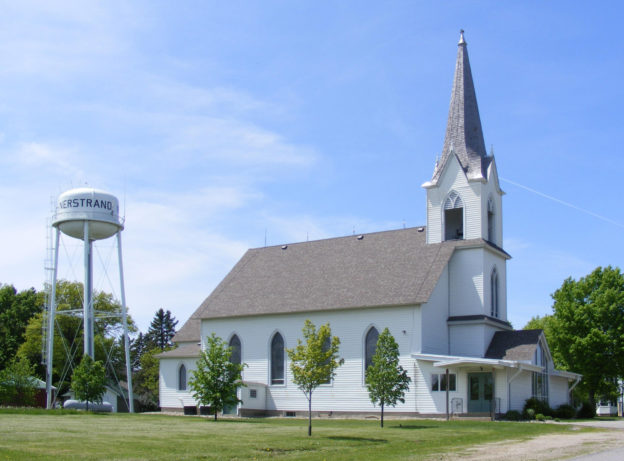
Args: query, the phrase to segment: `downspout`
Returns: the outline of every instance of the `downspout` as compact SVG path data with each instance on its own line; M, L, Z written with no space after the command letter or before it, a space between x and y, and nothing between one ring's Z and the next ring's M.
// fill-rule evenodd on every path
M570 388L568 391L568 404L571 400L571 393L574 388L578 385L581 379L577 377L574 383Z
M451 269L450 267L454 258L451 257L446 267L447 275L447 289L446 294L447 292L447 355L451 354L450 348L451 344L450 331L450 326L448 323L448 318L450 318L451 308Z
M446 380L445 391L446 389L446 420L449 421L449 389L450 385L449 380L449 370L447 367L445 372L446 376L445 378Z

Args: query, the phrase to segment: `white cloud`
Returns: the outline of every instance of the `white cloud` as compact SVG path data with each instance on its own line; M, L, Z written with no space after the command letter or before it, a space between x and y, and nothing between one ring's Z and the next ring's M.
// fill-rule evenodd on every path
M74 149L61 146L56 146L48 143L36 142L33 141L29 142L23 142L7 155L7 159L17 166L25 169L38 168L49 169L53 173L61 172L68 173L72 176L84 176L83 171L75 165L79 164L77 153Z
M252 166L262 165L267 166L276 165L306 167L314 162L315 154L312 149L291 144L278 134L252 123L239 120L207 117L197 117L178 127L178 132L173 132L170 138L170 147L173 152L186 151L201 151L202 156L207 159L217 159L230 164Z

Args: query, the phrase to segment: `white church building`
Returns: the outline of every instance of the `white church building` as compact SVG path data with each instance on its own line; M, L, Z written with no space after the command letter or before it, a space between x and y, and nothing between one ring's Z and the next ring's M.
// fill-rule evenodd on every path
M242 403L227 412L243 415L300 415L307 411L307 399L293 382L285 349L295 347L306 318L318 326L329 322L334 336L340 337L340 357L345 358L334 379L314 392L313 411L325 415L377 413L365 387L365 372L375 348L378 335L387 326L400 348L400 363L412 379L404 402L387 409L388 413L405 415L480 414L504 413L511 409L520 410L529 397L546 399L552 408L569 402L570 389L581 379L580 375L555 369L542 330L513 330L507 319L506 264L510 256L503 248L503 205L495 158L486 151L466 46L462 32L459 42L456 67L443 151L431 179L422 185L427 191L427 226L260 248L250 249L175 335L176 349L160 355L160 405L163 410L195 411L197 404L187 383L207 337L214 333L233 347L232 359L248 364L242 374L246 386L239 390Z

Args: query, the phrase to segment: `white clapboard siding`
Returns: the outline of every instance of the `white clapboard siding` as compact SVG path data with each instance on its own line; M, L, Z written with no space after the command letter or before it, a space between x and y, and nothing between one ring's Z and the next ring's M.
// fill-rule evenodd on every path
M449 263L449 276L450 316L459 316L479 314L484 314L483 302L484 290L483 284L484 280L483 255L484 251L481 247L471 249L463 249L455 251Z
M567 379L556 376L551 375L549 378L549 403L552 408L556 408L561 405L569 403L569 388Z
M422 333L421 332L422 342L421 347L413 351L414 353L449 354L449 345L448 330L446 327L446 322L449 315L449 275L448 266L443 271L432 293L428 302L423 305L420 311L421 315Z
M196 369L196 360L191 358L170 358L160 360L159 396L161 408L177 408L181 409L185 406L193 406L197 404L188 385L188 381L192 375L192 371ZM178 372L179 368L183 363L187 371L187 391L178 390Z
M420 308L416 306L404 307L380 308L314 313L204 320L201 327L202 339L213 333L227 341L236 333L241 342L242 359L247 365L243 373L243 380L267 384L266 406L268 410L294 411L307 409L307 399L292 381L289 365L286 358L287 379L285 385L271 385L269 381L269 354L272 337L277 331L283 336L286 348L293 348L302 337L302 328L306 319L310 319L317 327L329 322L334 336L341 338L340 355L346 362L337 370L337 374L332 384L319 386L313 394L313 407L315 411L374 411L374 407L370 401L364 381L364 370L362 362L365 336L371 326L375 326L380 333L387 326L399 345L402 366L411 373L411 353L418 348L420 341L419 335L413 332L420 332L420 326L415 324L420 318ZM415 396L408 395L404 404L400 404L392 410L414 412Z
M483 357L486 348L488 344L485 343L486 331L486 326L483 324L475 324L467 323L465 324L455 324L450 326L451 349L450 354L456 356L479 357Z
M483 185L479 182L469 182L456 158L452 156L446 164L445 169L437 185L427 189L427 243L438 243L444 240L444 203L449 194L454 190L461 198L464 210L464 239L482 238L482 205L481 194Z
M532 396L532 373L524 371L510 383L511 394L510 409L513 410L522 411L526 400Z

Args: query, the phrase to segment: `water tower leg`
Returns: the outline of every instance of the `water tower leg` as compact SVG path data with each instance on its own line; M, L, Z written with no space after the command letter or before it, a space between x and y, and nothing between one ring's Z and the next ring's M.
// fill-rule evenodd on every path
M117 232L118 254L120 281L120 288L122 307L122 318L124 333L124 342L126 365L128 392L128 407L130 413L134 413L133 386L132 381L132 369L130 357L130 350L128 330L127 315L123 269L122 254L121 231Z
M54 250L52 285L50 288L51 292L49 300L48 323L47 341L46 374L46 408L51 409L53 405L52 392L53 357L54 334L54 330L56 303L56 289L58 266L58 256L60 236L60 229L56 227Z
M84 225L84 274L85 278L84 287L84 305L83 309L84 331L84 355L88 355L94 360L94 342L93 331L94 323L92 293L92 242L89 237L89 221L85 220Z

